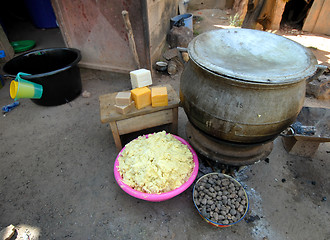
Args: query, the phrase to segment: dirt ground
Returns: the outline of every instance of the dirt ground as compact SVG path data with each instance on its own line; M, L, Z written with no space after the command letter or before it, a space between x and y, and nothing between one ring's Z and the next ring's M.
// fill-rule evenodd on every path
M135 199L121 190L114 180L113 167L117 154L113 138L107 124L100 124L99 95L130 89L129 75L81 69L83 88L92 94L88 99L80 96L69 104L52 107L39 106L27 99L21 99L19 106L12 111L0 117L0 230L11 224L17 226L18 232L17 239L178 239L246 239L250 240L317 239L323 240L330 239L330 206L329 202L330 184L329 166L330 152L330 143L322 143L313 158L306 158L288 154L283 147L281 136L274 141L274 148L267 160L248 166L238 173L236 177L246 188L250 201L250 208L245 220L230 228L216 228L206 223L198 214L192 202L192 186L183 193L168 201L156 203ZM325 64L329 64L329 37L312 35L312 41L307 33L301 37L289 33L289 37L311 40L314 51L324 51L318 59ZM177 75L156 74L153 79L154 84L169 83L179 92L180 71ZM0 107L13 102L9 97L9 80L0 91ZM187 118L182 108L179 108L179 136L186 139L185 128ZM307 97L305 105L330 108L330 101L320 101ZM206 17L200 23L196 23L195 31L201 31L197 24L206 24L205 30L213 26ZM227 24L221 19L217 19L215 25ZM208 168L201 168L200 175L211 170ZM324 41L316 45L313 36ZM229 16L226 12L221 12L225 18ZM215 17L210 13L209 18Z

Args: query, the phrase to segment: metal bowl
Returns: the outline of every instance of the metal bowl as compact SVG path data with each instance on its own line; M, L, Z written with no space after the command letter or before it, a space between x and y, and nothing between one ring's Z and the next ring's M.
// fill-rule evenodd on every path
M195 184L193 190L193 201L196 208L200 216L208 223L214 226L219 227L229 227L241 221L246 215L248 211L249 207L249 201L248 196L246 192L241 183L240 184L237 180L230 176L225 174L217 173L211 173L207 174L198 179L198 180ZM224 224L217 222L213 221L210 219L204 216L203 215L201 211L199 209L196 203L195 194L196 188L202 179L211 175L214 175L217 174L222 177L227 178L232 182L237 185L237 184L243 188L246 202L246 207L245 211L242 215L241 218L234 222L229 224Z
M156 70L161 71L166 71L168 66L169 65L165 62L161 61L157 62L156 63Z

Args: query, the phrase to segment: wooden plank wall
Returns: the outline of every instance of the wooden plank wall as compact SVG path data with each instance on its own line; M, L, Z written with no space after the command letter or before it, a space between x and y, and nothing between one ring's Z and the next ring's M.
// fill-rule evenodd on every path
M131 51L129 45L127 34L121 13L124 9L128 11L132 26L137 50L142 67L150 69L150 58L147 29L148 25L143 15L145 12L143 4L145 0L138 1L128 0L100 0L96 1L84 0L73 0L69 1L61 0L52 0L53 7L64 39L68 47L72 47L81 50L82 58L79 66L102 70L106 70L118 72L128 72L137 68Z
M170 19L178 14L178 4L179 0L148 0L147 3L149 28L150 40L150 48L151 60L152 64L159 60L163 50L166 45L166 35L170 29Z
M330 35L330 0L315 0L309 12L304 24L303 29L305 31Z

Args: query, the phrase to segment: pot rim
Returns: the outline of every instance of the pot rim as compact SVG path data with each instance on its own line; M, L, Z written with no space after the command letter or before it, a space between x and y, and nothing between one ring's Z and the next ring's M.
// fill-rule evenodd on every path
M250 29L244 29L234 28L232 29L220 29L206 32L199 35L192 40L188 46L188 52L191 59L211 72L223 76L227 76L239 80L254 83L277 84L297 82L310 77L314 75L317 69L317 60L311 51L300 44L284 37L271 33Z
M29 80L37 78L45 77L57 74L58 73L65 71L77 65L81 59L81 54L80 50L74 48L70 48L60 47L58 48L51 48L34 50L24 53L12 59L12 60L20 58L38 53L47 52L51 51L62 50L71 51L77 54L77 56L75 60L62 68L51 71L44 73L33 74L24 76L24 79ZM4 71L7 72L6 69L6 63L3 68ZM10 61L7 63L10 63L11 59Z

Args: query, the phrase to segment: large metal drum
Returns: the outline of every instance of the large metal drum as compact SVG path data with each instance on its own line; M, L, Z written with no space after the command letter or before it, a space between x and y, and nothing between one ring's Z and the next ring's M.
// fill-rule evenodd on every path
M317 67L317 62L313 54L303 46L286 38L266 32L248 29L223 29L208 32L200 35L193 39L188 48L190 59L181 76L180 91L181 102L190 122L204 132L218 138L229 141L243 143L257 143L272 139L294 122L303 105L305 94L306 80L315 74Z

